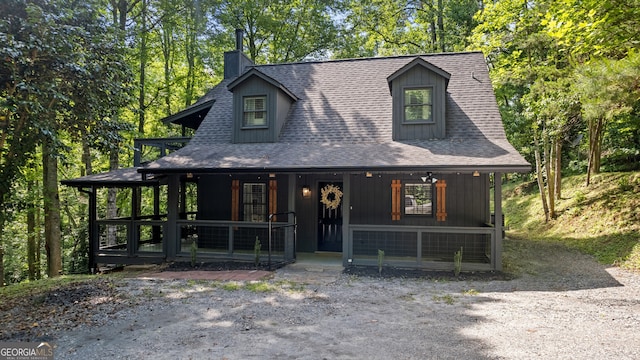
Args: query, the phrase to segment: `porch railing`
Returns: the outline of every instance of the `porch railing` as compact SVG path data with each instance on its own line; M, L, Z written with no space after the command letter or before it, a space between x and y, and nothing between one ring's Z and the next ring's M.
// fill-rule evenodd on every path
M172 138L154 138L134 139L134 166L139 166L145 163L156 160L167 155L183 147L192 139L188 137L174 137Z
M495 237L495 227L422 227L375 225L350 225L349 230L351 244L349 257L353 264L372 265L377 264L378 250L384 250L386 263L403 266L449 269L452 265L455 252L463 248L463 261L468 269L474 269L483 270L489 268L492 262L492 248Z

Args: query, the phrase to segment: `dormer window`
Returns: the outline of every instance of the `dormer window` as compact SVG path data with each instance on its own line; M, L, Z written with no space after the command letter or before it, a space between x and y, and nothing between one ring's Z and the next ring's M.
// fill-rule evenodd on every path
M418 88L404 88L404 123L417 123L434 122L432 113L433 107L433 87L422 87Z
M266 109L267 97L265 96L248 96L243 98L243 127L262 127L267 126L267 113Z

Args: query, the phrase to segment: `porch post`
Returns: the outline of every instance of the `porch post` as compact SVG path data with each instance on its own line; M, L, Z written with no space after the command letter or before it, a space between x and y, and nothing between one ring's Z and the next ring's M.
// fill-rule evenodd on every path
M292 227L286 227L285 246L285 260L296 260L296 246L295 242L296 240L294 235L295 229ZM288 211L296 212L295 203L297 189L299 189L297 178L295 174L289 174L288 181L289 186L287 200L288 198L288 203L287 207ZM296 222L295 215L287 214L287 222L292 221Z
M165 255L167 260L173 260L177 253L178 233L177 224L179 208L179 197L180 183L178 175L169 175L167 187L168 192L167 199L167 213L166 232L164 240Z
M502 242L503 224L502 204L501 181L501 173L497 172L494 175L494 227L495 235L494 256L493 261L495 270L500 271L502 270L502 250L503 246Z
M160 186L155 184L153 188L154 204L154 215L153 220L160 220ZM161 240L161 226L152 226L152 237L154 242Z
M91 186L91 189L86 191L86 192L89 197L89 219L88 223L89 231L88 236L89 234L89 271L93 274L97 273L96 254L99 248L99 239L98 230L96 226L97 216L97 205L96 188Z
M131 186L132 193L131 200L131 209L130 224L129 228L130 230L127 249L128 249L128 255L133 256L137 253L139 245L139 239L140 235L139 230L136 226L136 222L138 214L138 199L140 195L140 187Z
M348 266L348 260L351 256L351 252L352 246L350 236L349 237L350 231L349 227L350 221L350 213L351 209L350 200L350 181L351 177L349 173L344 173L343 177L342 220L343 220L342 225L342 258L344 267Z

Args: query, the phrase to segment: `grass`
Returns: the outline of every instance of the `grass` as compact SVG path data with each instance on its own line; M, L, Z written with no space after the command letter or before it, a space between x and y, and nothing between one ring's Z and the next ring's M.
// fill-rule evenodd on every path
M93 275L66 275L58 277L41 279L33 281L26 281L8 286L4 287L0 287L0 299L9 299L27 294L35 295L50 291L61 287L65 285L77 283L88 282L97 279L97 277Z
M504 186L504 205L505 221L509 228L506 236L517 239L537 241L558 242L587 254L592 254L600 263L613 265L632 270L640 270L640 214L636 209L640 208L640 172L603 173L593 176L590 187L585 187L586 175L578 175L564 177L562 187L562 198L556 201L556 218L546 223L537 186L531 183L511 183Z
M452 295L448 294L447 294L439 296L440 295L433 295L432 297L433 301L438 302L443 302L449 305L453 305L455 303L455 299Z
M221 285L221 289L228 291L232 291L245 290L256 293L267 293L276 291L281 288L284 291L293 293L298 292L303 292L305 289L304 285L289 281L284 280L273 283L266 281L253 281L244 283L240 282L226 282Z

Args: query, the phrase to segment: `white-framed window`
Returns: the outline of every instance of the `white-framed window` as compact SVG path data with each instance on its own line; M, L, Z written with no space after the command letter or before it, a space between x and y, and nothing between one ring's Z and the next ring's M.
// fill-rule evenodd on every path
M266 108L267 98L266 96L248 96L243 98L243 127L256 127L267 126L267 112Z
M243 183L243 199L244 221L253 222L267 222L267 185L264 183Z
M416 123L433 122L433 87L420 87L418 88L405 88L403 93L404 97L404 123Z
M433 200L432 183L406 183L404 186L404 213L407 215L433 215Z

